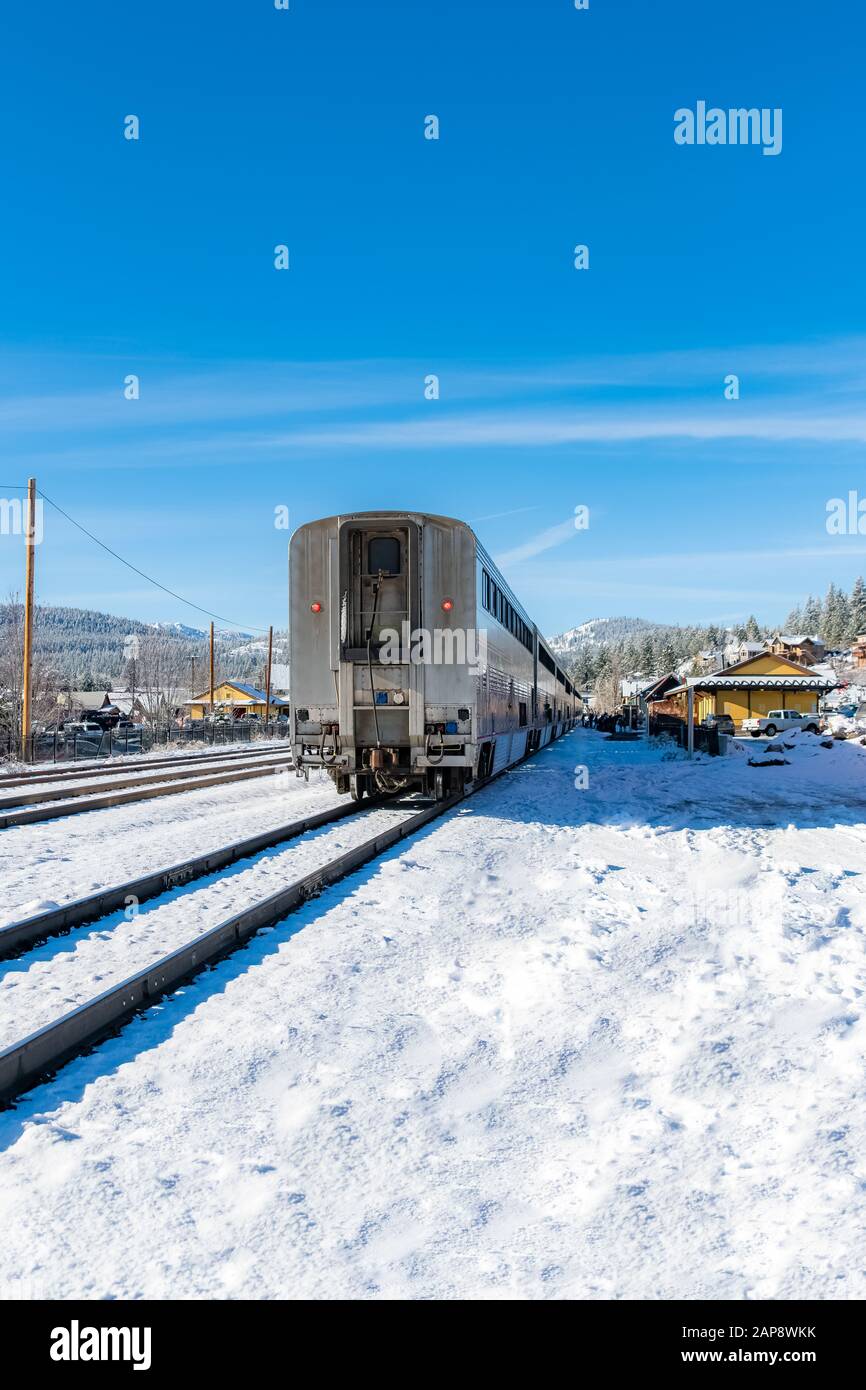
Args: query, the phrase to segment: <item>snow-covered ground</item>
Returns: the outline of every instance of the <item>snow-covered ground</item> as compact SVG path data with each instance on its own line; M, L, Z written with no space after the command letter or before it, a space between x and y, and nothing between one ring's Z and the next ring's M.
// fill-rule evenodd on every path
M750 766L751 742L726 759L695 759L579 730L254 941L0 1115L0 1294L29 1297L540 1298L861 1298L866 1296L866 1138L862 1001L866 977L866 748L796 740L784 766Z
M325 773L312 773L308 784L289 770L266 777L179 793L173 796L10 828L0 831L0 926L159 868L168 867L189 856L213 849L339 803L333 784Z
M375 808L311 832L283 846L275 846L218 873L182 885L133 911L124 908L108 915L95 924L83 926L38 945L11 962L0 962L0 1048L6 1047L204 933L250 903L260 901L413 813L405 808Z
M260 767L288 767L290 755L285 750L244 759L185 764L177 768L162 766L144 767L100 776L98 771L84 777L65 780L52 778L7 789L0 788L0 810L14 813L37 805L54 808L69 800L82 800L88 796L159 786L176 786L180 794L188 780L235 773L254 772Z

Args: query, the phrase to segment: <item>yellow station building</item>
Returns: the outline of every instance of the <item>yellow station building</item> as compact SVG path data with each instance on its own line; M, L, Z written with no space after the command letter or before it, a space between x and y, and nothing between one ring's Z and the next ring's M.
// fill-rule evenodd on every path
M693 695L694 721L698 725L709 714L729 714L737 727L749 717L764 717L773 709L783 708L806 713L817 713L819 697L836 686L836 680L778 654L764 652L749 657L733 665L704 675L692 677L664 693L660 701L650 701L657 711L671 714L688 721L690 691Z

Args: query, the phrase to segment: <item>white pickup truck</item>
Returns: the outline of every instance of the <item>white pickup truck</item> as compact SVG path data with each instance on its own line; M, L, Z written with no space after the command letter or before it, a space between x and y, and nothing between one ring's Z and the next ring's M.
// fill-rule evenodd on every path
M751 734L752 737L766 736L773 737L778 733L789 731L793 729L800 729L815 733L820 732L822 722L819 715L812 713L804 713L797 711L780 709L770 711L766 717L754 717L744 720L741 726L742 732Z

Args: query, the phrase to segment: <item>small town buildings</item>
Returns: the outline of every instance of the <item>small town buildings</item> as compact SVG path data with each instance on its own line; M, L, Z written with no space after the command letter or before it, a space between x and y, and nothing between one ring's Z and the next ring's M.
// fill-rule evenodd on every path
M116 723L119 718L129 719L137 723L151 719L151 705L154 712L153 718L161 722L177 717L186 702L188 690L128 691L95 691L71 690L59 692L57 699L59 720L66 722L95 720L107 724Z
M767 645L767 650L773 654L784 656L801 665L812 666L824 661L826 654L825 645L820 637L813 635L776 633Z
M866 634L857 636L852 649L852 664L858 668L866 668Z
M242 719L252 715L264 719L266 712L266 692L244 682L233 680L224 680L213 688L213 713L233 719ZM192 719L203 719L211 713L210 703L211 693L207 690L184 703ZM270 714L272 719L281 712L288 712L289 701L273 693L270 700Z
M669 672L643 687L636 695L638 707L645 721L649 716L670 714L678 717L679 709L677 705L668 705L668 697L671 691L680 687L682 678L675 672Z
M723 649L704 649L699 651L695 660L695 669L699 672L706 672L717 669L723 665L725 658Z
M735 640L727 644L724 649L722 664L726 666L735 665L742 661L766 652L766 644L760 641L740 640Z
M763 650L737 663L708 674L689 677L684 681L647 695L651 715L669 714L687 723L691 709L694 722L701 723L709 714L729 714L737 726L752 716L766 716L772 709L785 708L807 713L817 712L820 697L838 684L835 677Z

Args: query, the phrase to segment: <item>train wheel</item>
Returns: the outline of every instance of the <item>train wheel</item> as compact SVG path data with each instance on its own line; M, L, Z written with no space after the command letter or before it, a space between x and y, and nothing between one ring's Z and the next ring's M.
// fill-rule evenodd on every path
M357 774L352 774L349 778L349 790L351 798L355 801L361 801L365 793L365 784L361 777Z
M446 799L449 794L449 778L447 769L436 769L434 776L434 795L436 801L441 801Z

